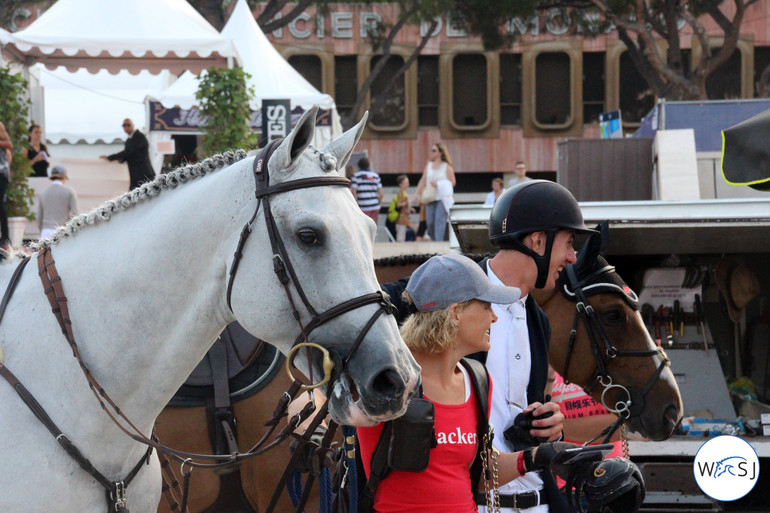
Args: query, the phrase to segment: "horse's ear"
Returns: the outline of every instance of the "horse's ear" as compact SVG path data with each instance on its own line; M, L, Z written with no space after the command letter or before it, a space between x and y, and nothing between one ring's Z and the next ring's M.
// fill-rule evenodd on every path
M588 238L580 250L578 254L576 265L579 276L581 271L586 271L590 270L598 255L604 255L606 250L608 238L608 222L606 221L596 226L597 233L592 233Z
M294 163L310 144L314 135L315 125L318 106L315 105L304 113L291 132L285 138L270 158L271 171L279 172L288 168Z
M596 230L600 232L601 238L601 242L599 251L599 255L604 256L606 252L608 246L609 236L609 221L605 220L596 226Z
M329 143L323 151L333 154L337 160L337 168L342 173L352 154L354 149L364 130L368 117L368 111L366 111L359 123L344 133L338 138Z

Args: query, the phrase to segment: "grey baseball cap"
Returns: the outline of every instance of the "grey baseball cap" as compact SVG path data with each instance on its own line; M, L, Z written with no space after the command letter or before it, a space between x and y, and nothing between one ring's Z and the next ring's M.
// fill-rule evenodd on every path
M472 260L464 256L455 254L447 254L432 257L418 268L409 279L406 289L413 300L418 311L423 312L435 311L447 308L453 304L475 299L497 304L510 304L521 298L520 288L493 285L479 265Z
M50 172L49 174L50 178L55 178L60 177L67 176L67 172L65 168L59 165L55 165L51 167Z

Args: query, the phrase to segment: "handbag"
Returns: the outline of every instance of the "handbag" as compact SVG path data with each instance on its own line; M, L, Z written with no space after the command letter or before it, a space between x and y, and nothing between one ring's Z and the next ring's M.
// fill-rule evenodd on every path
M436 188L431 185L426 185L422 192L421 197L421 203L426 204L432 203L432 202L436 201L436 196L437 192Z
M397 206L398 198L397 194L392 201L388 209L387 220L390 222L395 223L399 216L399 212Z
M422 472L429 466L430 450L436 446L434 425L435 421L435 411L434 404L430 401L421 397L417 397L410 400L407 410L403 416L393 420L387 456L388 466L394 470L413 472Z

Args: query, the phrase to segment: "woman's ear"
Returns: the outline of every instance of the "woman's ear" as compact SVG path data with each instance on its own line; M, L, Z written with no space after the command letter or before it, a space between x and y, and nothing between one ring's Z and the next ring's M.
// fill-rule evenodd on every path
M450 317L455 324L459 325L461 308L460 308L459 304L455 303L449 307L450 315Z

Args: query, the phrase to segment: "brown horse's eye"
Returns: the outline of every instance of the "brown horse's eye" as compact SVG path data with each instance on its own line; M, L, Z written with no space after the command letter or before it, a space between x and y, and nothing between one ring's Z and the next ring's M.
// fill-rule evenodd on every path
M297 236L300 241L306 245L312 246L320 244L320 240L315 231L309 228L302 228L297 231Z
M620 323L624 320L625 316L623 310L620 308L613 308L603 312L602 316L605 322L609 324L616 324Z

